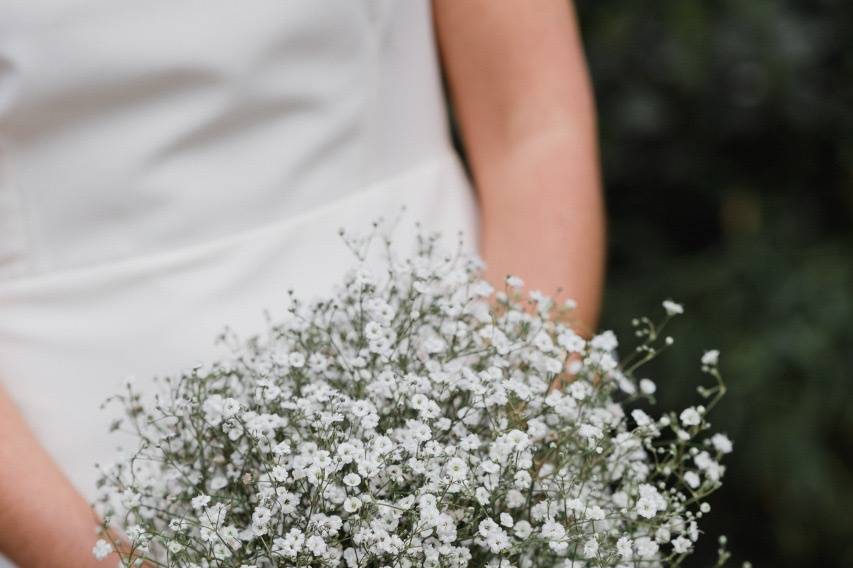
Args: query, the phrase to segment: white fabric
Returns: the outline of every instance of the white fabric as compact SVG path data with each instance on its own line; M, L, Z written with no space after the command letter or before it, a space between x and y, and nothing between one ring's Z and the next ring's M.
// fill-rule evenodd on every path
M226 323L245 335L261 328L264 309L283 308L287 288L310 294L326 290L352 262L336 232L339 226L365 230L376 217L395 217L404 204L408 212L397 236L411 234L412 220L454 234L461 229L472 243L475 214L472 192L450 146L428 1L380 0L6 0L0 4L0 377L37 435L82 493L93 496L94 462L109 459L113 445L106 433L108 416L97 407L131 373L141 382L217 355L213 340Z

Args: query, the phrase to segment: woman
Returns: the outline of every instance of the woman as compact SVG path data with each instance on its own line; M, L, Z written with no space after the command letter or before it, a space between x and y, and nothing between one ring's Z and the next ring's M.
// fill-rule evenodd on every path
M286 287L304 294L326 289L351 262L337 235L338 227L364 228L373 218L394 216L404 204L409 212L396 236L405 239L411 221L476 240L495 283L509 273L523 275L530 288L564 291L579 301L581 321L594 325L601 281L603 226L591 95L571 6L564 0L518 3L471 0L330 2L266 0L248 4L222 0L77 0L67 3L33 0L0 7L0 383L0 551L20 566L115 566L114 557L99 563L91 556L95 521L88 505L96 473L91 464L108 459L114 448L106 434L109 417L97 407L132 372L144 380L216 355L211 340L226 322L243 335L261 329L263 309L282 305ZM471 189L451 148L441 89L442 70L457 114L476 192Z

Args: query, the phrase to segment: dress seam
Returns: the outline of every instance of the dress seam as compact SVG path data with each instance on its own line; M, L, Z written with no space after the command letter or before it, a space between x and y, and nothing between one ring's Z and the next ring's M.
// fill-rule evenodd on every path
M325 213L372 196L398 184L401 180L454 164L456 159L452 148L446 148L441 152L384 179L366 185L343 198L294 215L277 219L262 225L189 244L151 251L75 266L26 275L14 276L0 280L0 292L25 286L68 276L80 275L99 270L107 270L125 265L133 265L172 255L190 254L194 251L201 252L217 246L224 246L278 229Z

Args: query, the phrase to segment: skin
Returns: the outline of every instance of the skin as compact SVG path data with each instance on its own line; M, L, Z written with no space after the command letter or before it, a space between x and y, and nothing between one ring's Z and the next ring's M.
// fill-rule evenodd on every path
M91 551L97 539L95 531L98 521L86 501L74 488L36 440L4 389L0 386L0 473L0 550L22 568L45 568L62 566L76 568L116 566L118 558L113 556L98 562Z
M536 0L529 2L482 0L434 0L434 15L443 65L480 202L481 219L480 252L488 266L486 276L500 290L508 273L521 276L529 288L551 295L562 289L561 297L574 298L578 303L576 329L588 333L594 329L598 315L604 268L604 219L593 99L572 4L565 0Z
M592 95L573 10L568 0L536 0L525 3L489 0L435 0L434 5L435 24L442 60L478 195L481 212L480 252L488 264L487 277L501 290L506 274L522 275L529 288L549 294L562 290L564 295L578 300L578 330L592 330L598 315L603 274L604 226ZM36 440L4 389L0 390L0 550L23 568L80 568L116 566L116 557L96 561L90 552L97 538L95 515Z

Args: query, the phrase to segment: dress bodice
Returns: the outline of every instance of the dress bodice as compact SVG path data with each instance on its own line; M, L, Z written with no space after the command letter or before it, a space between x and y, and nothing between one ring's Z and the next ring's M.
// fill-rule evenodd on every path
M445 153L449 145L429 3L424 0L258 0L248 3L229 0L7 0L0 4L0 282L88 267L190 246L281 221L354 194Z

